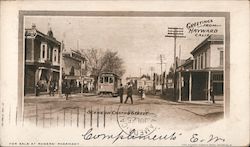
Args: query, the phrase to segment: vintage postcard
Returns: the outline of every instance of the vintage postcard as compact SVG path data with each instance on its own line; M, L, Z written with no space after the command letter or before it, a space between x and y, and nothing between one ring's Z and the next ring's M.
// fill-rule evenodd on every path
M1 3L1 125L0 140L1 146L236 146L249 146L249 91L249 87L245 87L249 81L249 32L249 9L247 1L238 2L232 1L239 9L219 1L215 9L202 5L197 1L185 3L192 8L178 9L177 6L185 1L159 1L155 2L147 1L136 1L132 7L130 1L97 1L86 3L89 1L75 1L68 5L70 1L60 1L61 5L52 1L29 2L31 1L15 2L6 1ZM118 4L127 4L125 8L113 8ZM204 1L207 5L216 6L214 1ZM243 63L245 73L239 75ZM159 9L148 8L152 5ZM242 18L237 18L240 13ZM162 4L167 5L165 9Z

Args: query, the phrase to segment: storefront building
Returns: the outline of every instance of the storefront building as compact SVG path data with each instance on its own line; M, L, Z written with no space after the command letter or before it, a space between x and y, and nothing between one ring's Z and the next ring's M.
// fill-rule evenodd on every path
M62 86L63 84L64 86L67 82L70 85L71 89L71 93L78 93L91 92L93 91L93 87L94 79L86 75L87 71L86 73L87 68L86 65L87 62L84 56L78 51L72 50L67 50L69 51L64 51L62 54L63 57L62 62L62 72L63 78L62 76L63 82Z
M211 101L210 89L213 89L213 93L215 96L222 97L224 93L224 85L223 78L224 74L223 70L224 60L224 36L220 35L211 35L199 44L191 53L193 55L193 59L188 60L182 65L177 68L178 78L178 101L185 101L202 100Z
M32 94L36 93L35 88L38 83L40 86L40 92L48 92L49 90L49 85L53 82L57 88L59 84L59 80L60 58L60 50L61 44L53 35L51 28L46 35L35 28L37 27L33 23L32 28L28 29L25 29L25 66L24 89L24 95L28 94Z

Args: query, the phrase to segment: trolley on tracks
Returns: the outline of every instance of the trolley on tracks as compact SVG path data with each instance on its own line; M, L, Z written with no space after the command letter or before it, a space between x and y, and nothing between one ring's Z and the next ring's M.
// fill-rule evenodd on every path
M113 96L118 96L118 88L120 84L121 81L119 76L113 73L109 72L103 72L105 73L101 73L98 77L98 88L97 90L98 94L111 94Z

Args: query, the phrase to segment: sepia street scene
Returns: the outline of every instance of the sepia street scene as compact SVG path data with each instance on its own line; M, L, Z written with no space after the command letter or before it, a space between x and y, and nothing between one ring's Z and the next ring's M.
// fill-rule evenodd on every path
M24 20L24 80L24 108L23 125L30 123L36 126L48 128L61 126L68 127L91 127L104 128L113 125L112 121L118 120L118 111L122 110L149 113L161 120L158 125L167 123L175 128L192 129L215 122L224 117L224 55L225 47L224 43L225 25L224 19L219 17L126 17L110 16L106 17L86 16L75 17L71 16L26 16Z

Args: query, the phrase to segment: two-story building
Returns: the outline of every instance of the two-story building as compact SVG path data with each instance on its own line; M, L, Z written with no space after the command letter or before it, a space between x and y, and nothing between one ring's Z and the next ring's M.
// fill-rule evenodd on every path
M90 79L92 78L86 76L86 60L84 56L78 51L72 50L65 50L62 54L62 70L63 82L68 82L71 86L72 93L73 92L80 92L89 91L90 87L92 88L91 84L93 84L93 79Z
M38 82L39 84L41 89L39 90L42 92L46 92L50 89L48 89L50 83L53 82L58 86L59 82L60 57L60 50L61 44L53 35L51 28L46 35L38 30L37 29L35 23L34 25L33 23L32 28L25 29L25 66L24 89L24 94L34 94L35 92L35 87Z
M209 90L213 87L214 95L218 96L222 96L224 91L223 86L224 88L223 82L224 48L224 35L210 35L196 47L190 52L193 56L193 60L187 60L183 65L179 66L177 70L178 74L178 81L179 101L186 100L192 101L193 100L206 100L211 101L211 98Z

